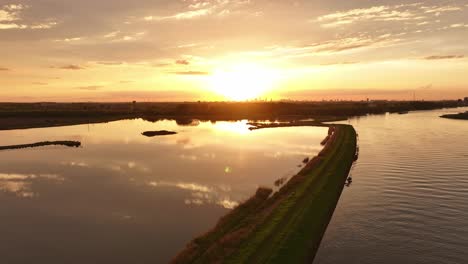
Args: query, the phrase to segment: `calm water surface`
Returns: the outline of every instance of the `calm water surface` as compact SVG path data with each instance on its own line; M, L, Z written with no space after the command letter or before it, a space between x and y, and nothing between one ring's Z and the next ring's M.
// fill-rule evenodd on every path
M468 110L468 108L409 113L408 115L399 115L371 116L354 119L349 122L356 128L360 136L360 158L352 171L354 181L350 188L345 188L316 258L314 264L367 263L371 264L380 263L468 263L468 121L443 119L438 117L442 114L455 113Z
M0 131L0 145L22 144L50 140L80 140L84 146L80 148L52 147L6 151L0 151L0 263L165 263L195 236L207 231L231 208L253 194L258 186L271 186L276 179L293 175L299 170L298 166L305 157L316 155L321 148L320 142L327 133L327 129L309 127L272 129L249 131L246 122L195 123L191 126L178 126L173 120L154 123L138 120L129 120L103 124L6 131ZM178 135L162 137L146 138L140 134L145 131L163 129L177 131Z

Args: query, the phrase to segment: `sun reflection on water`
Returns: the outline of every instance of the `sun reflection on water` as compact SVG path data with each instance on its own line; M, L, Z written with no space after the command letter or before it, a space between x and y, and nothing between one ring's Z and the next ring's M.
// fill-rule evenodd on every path
M246 135L251 132L249 129L248 120L241 120L243 121L235 122L218 122L213 126L213 130L221 132L237 134L242 135Z

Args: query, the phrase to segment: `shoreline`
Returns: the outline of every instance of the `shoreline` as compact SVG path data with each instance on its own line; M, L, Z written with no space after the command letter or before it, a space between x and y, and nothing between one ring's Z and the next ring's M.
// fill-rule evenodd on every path
M442 118L458 120L468 120L468 112L463 112L465 113L461 112L463 113L454 114L450 114L439 116Z
M216 263L221 262L244 263L303 263L313 260L319 245L335 209L352 165L354 161L357 149L357 140L356 133L353 127L348 125L329 125L330 129L327 142L319 155L310 160L304 168L275 193L271 195L273 191L267 188L259 188L255 195L220 219L218 223L211 231L193 240L171 263Z
M316 123L343 120L353 117L371 114L397 113L403 111L429 110L460 107L459 103L455 101L399 102L387 101L377 102L237 102L217 102L209 103L205 102L193 103L29 103L0 103L0 130L8 130L53 127L111 122L120 120L140 118L152 122L169 119L174 120L181 125L190 124L191 120L212 121L235 121L240 120L263 121L267 120L271 121L290 122L301 120L313 119Z

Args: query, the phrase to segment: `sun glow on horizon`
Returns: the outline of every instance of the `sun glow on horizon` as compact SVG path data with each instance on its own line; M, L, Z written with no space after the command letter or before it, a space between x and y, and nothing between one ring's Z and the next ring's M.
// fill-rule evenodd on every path
M214 71L209 81L211 89L216 93L221 95L227 99L235 101L242 101L257 98L265 95L265 94L273 89L278 78L278 74L271 69L253 64L239 64L228 68Z

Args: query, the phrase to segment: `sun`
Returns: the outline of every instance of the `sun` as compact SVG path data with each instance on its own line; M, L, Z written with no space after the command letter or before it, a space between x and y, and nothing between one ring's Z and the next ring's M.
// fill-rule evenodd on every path
M215 70L210 79L210 85L212 90L217 93L230 100L237 101L242 101L265 96L265 93L273 89L275 83L276 75L273 70L253 64L239 64L234 66L223 69Z

